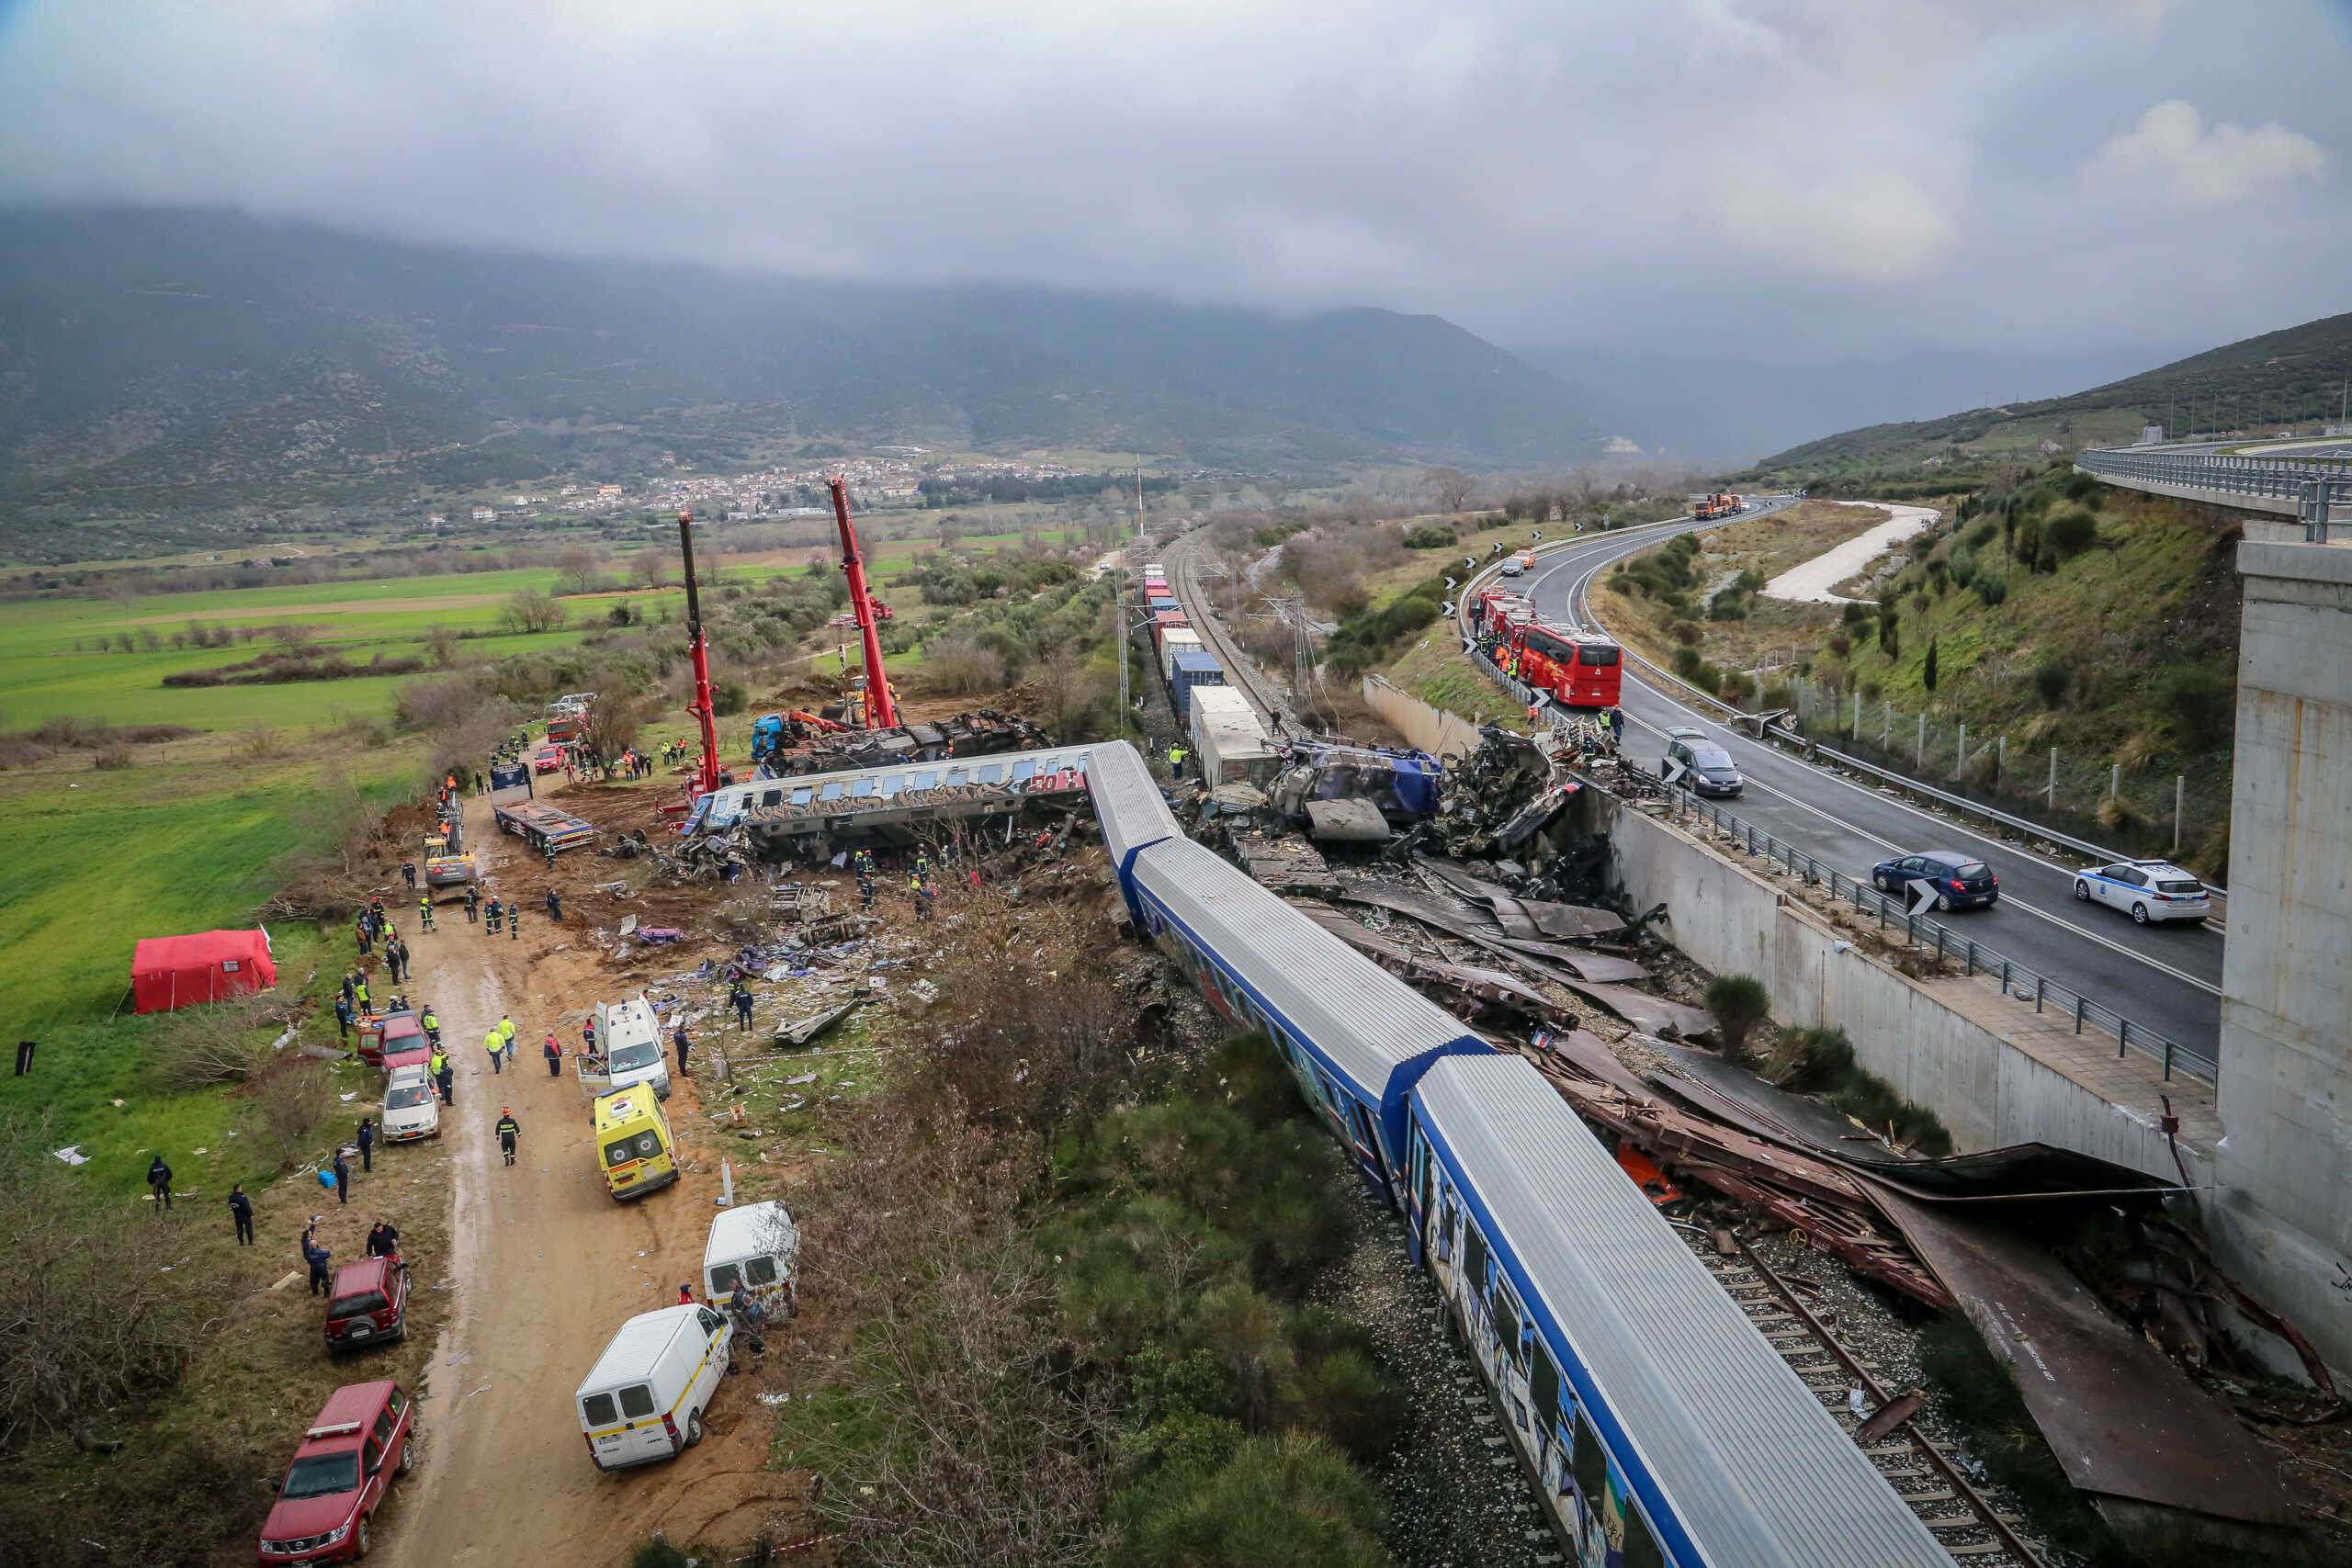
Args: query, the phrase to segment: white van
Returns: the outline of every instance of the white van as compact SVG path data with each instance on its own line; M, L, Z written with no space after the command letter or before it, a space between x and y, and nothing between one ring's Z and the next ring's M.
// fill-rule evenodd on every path
M706 1298L722 1305L739 1282L746 1287L770 1315L791 1315L796 1309L793 1268L799 1239L797 1227L783 1204L770 1201L719 1212L711 1224L703 1268Z
M610 1470L672 1457L702 1439L705 1414L729 1362L731 1325L727 1317L709 1307L680 1304L633 1316L616 1332L576 1392L576 1409L593 1460L600 1470Z
M439 1116L440 1101L425 1065L410 1062L394 1068L388 1080L381 1118L381 1132L388 1144L440 1136Z
M598 1042L605 1055L611 1083L608 1092L647 1083L652 1084L657 1097L666 1100L672 1091L660 1021L650 1003L641 995L618 1003L596 1005L595 1017Z

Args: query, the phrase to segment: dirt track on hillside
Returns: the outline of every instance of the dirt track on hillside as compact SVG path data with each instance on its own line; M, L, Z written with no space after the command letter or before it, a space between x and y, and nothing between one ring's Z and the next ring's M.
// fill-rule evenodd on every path
M455 1105L444 1114L454 1186L453 1273L460 1300L436 1352L419 1408L422 1465L387 1516L380 1558L399 1568L506 1568L517 1562L619 1563L634 1543L659 1529L674 1541L739 1542L797 1501L798 1479L763 1470L769 1420L753 1403L751 1376L723 1379L704 1443L674 1461L603 1475L589 1462L571 1394L613 1330L630 1314L675 1302L679 1284L696 1279L718 1179L692 1084L681 1084L669 1105L691 1167L678 1183L626 1207L607 1196L590 1151L587 1110L572 1076L549 1077L539 1046L551 1026L567 1046L578 1043L580 1015L622 988L603 977L582 916L557 927L532 906L521 940L488 936L454 904L441 905L436 933L415 939L416 998L435 1004L457 1066ZM492 830L486 802L469 802L467 821L492 892L524 891L528 864ZM494 1075L481 1039L505 1009L518 1026L516 1064ZM522 1124L517 1164L504 1168L491 1130L504 1105Z

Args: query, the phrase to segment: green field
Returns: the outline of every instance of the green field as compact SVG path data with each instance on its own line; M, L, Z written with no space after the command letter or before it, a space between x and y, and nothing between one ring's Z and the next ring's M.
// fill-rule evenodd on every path
M0 1024L9 1039L40 1042L32 1076L0 1077L0 1111L50 1116L52 1148L79 1143L93 1158L93 1178L109 1190L138 1192L147 1149L162 1148L183 1176L187 1152L202 1145L219 1152L198 1159L210 1186L259 1179L277 1164L252 1127L247 1109L222 1091L175 1094L154 1080L150 1052L174 1021L171 1014L139 1018L123 1006L136 939L249 924L252 907L277 886L285 854L303 842L321 763L232 757L221 744L186 742L187 763L164 761L148 747L139 766L106 773L63 760L0 775ZM326 955L313 928L271 929L281 997L288 999L325 984L344 948ZM371 797L386 804L408 784L417 762L411 748L391 747L343 760Z

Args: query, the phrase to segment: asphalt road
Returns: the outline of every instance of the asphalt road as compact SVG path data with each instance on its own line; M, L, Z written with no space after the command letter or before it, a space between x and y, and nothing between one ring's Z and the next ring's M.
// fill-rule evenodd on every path
M1947 923L2205 1056L2217 1060L2223 934L2218 928L2183 924L2138 928L2120 911L2075 900L2071 863L2061 865L1753 740L1679 700L1629 660L1621 708L1629 720L1626 748L1634 760L1655 768L1663 757L1665 729L1684 725L1697 728L1730 752L1747 781L1746 792L1725 808L1852 876L1867 878L1871 865L1893 855L1944 847L1964 851L1984 861L1999 876L2002 900L1991 908L1942 915ZM1683 530L1718 525L1695 524L1597 536L1544 558L1521 586L1545 619L1593 624L1583 601L1586 587L1607 565Z

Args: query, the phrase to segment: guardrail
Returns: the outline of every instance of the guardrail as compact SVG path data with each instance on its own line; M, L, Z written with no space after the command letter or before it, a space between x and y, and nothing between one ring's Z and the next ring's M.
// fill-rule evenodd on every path
M2352 477L2352 459L2322 457L2281 458L2107 448L2084 450L2075 456L2075 467L2098 476L2139 479L2146 481L2257 495L2295 498L2308 479Z
M1962 938L1939 921L1913 911L1905 900L1853 879L1718 807L1676 786L1663 785L1661 790L1679 818L1689 815L1743 842L1749 853L1777 862L1809 886L1826 886L1833 897L1877 918L1882 931L1893 923L1901 925L1907 946L1932 948L1937 961L1958 959L1966 976L1997 976L2006 995L2032 1000L2037 1014L2051 1007L2072 1014L2075 1034L2091 1025L2118 1037L2119 1057L2134 1049L2160 1063L2166 1081L2178 1070L2209 1082L2218 1080L2217 1062L1972 938Z

